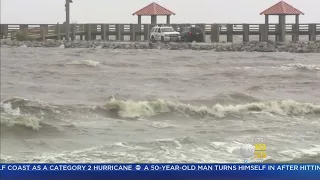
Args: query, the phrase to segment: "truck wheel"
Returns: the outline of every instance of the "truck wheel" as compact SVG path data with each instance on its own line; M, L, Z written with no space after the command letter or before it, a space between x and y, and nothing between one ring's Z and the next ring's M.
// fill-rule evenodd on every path
M151 38L151 42L155 43L156 41L153 35Z

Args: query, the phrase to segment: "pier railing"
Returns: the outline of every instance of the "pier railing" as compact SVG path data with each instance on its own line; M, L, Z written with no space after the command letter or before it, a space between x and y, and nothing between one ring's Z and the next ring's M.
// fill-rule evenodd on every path
M270 39L270 36L274 36L276 41L281 40L280 36L292 36L292 41L299 41L299 36L308 36L308 41L315 41L320 34L320 23L316 23L312 24L286 24L283 31L278 24L197 24L170 24L175 30L180 31L184 27L188 25L196 25L202 28L206 35L210 36L210 40L213 42L221 42L221 36L225 36L227 42L234 42L234 36L242 36L242 42L249 42L251 36L257 36L259 41L266 41ZM145 24L104 24L71 24L69 32L72 40L80 39L81 40L95 40L99 39L107 41L111 40L122 41L126 40L133 41L148 41L150 36L150 30L155 25ZM22 32L31 39L35 40L56 39L58 40L65 39L66 35L66 29L64 24L1 24L0 38L5 39L17 39L16 34Z

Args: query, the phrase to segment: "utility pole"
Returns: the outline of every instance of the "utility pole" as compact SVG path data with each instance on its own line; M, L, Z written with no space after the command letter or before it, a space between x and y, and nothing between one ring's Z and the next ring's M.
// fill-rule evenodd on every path
M72 3L72 0L66 0L65 8L66 14L66 39L69 43L70 39L70 3Z

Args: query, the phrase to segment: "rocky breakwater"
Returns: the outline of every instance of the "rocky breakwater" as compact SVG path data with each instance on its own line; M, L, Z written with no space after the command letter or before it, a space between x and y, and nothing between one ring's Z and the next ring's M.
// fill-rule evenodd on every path
M239 44L230 44L226 45L222 43L217 44L215 48L215 50L220 52L229 51L235 51L256 52L282 52L303 53L320 53L320 41L310 42L274 42L270 41L268 42L263 42L253 41L251 42Z
M263 42L253 41L246 43L161 43L139 42L117 42L95 41L74 41L70 42L53 40L39 41L21 41L1 40L1 46L6 47L45 47L76 48L91 48L114 49L156 49L179 50L183 50L187 49L192 50L210 50L220 52L238 51L239 52L281 52L304 53L320 53L320 41L310 42L270 42Z

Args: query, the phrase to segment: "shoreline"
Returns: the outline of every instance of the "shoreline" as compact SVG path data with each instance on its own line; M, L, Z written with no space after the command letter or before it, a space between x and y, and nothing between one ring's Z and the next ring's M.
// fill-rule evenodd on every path
M130 42L108 41L74 41L70 42L54 40L38 41L25 41L5 40L1 40L0 44L2 48L3 47L33 47L56 48L90 48L113 49L154 49L177 50L211 50L217 52L280 52L303 53L320 53L320 41L294 42L273 42L271 41L267 42L251 41L247 43L188 43L180 42L176 43L172 42L168 43L161 43L139 42Z

